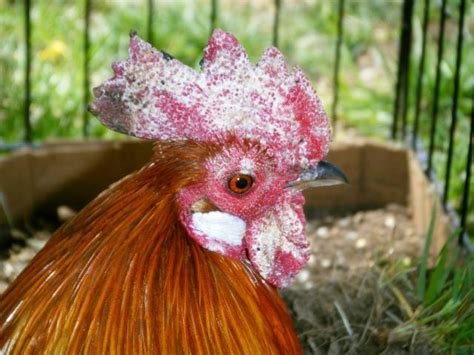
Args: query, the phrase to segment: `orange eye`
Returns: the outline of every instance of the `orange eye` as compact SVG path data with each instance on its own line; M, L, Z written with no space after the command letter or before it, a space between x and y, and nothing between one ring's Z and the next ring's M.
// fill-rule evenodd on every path
M243 174L236 174L229 179L228 184L228 188L233 192L238 194L242 194L246 192L251 188L253 184L253 180L252 176Z

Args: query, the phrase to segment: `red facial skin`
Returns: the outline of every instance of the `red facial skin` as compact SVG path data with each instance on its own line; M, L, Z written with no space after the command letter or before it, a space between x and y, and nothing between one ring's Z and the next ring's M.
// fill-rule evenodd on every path
M200 245L209 249L210 244L207 236L196 232L192 225L192 214L191 207L196 201L204 199L215 206L218 210L242 219L247 227L242 243L238 246L222 243L220 253L233 258L242 259L249 258L253 266L269 282L278 287L286 287L307 261L309 245L304 235L305 220L302 207L305 201L301 193L286 188L287 184L298 176L298 168L287 171L281 171L275 162L275 158L271 156L257 144L243 142L234 138L225 141L222 150L205 162L205 170L207 174L200 183L183 189L179 194L178 201L181 207L181 220L191 237ZM232 176L241 173L253 176L253 185L246 193L237 194L229 189L228 182Z

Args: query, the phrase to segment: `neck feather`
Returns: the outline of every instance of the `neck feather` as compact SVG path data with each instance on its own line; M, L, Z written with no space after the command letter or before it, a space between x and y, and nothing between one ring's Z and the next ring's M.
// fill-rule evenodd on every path
M103 193L85 208L71 221L58 230L46 246L0 298L0 347L8 353L28 353L40 350L47 353L62 350L69 353L83 352L104 353L191 353L200 348L204 353L225 352L269 353L273 349L300 349L286 309L273 288L269 286L247 264L204 250L190 239L179 221L175 193L199 174L199 160L204 158L196 152L204 146L185 148L187 157L179 156L185 152L160 145L156 150L157 160L135 174L124 179Z

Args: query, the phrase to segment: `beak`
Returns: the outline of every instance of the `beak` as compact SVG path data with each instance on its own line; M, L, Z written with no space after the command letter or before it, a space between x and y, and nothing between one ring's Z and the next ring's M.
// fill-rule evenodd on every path
M342 184L349 184L348 180L344 173L336 166L326 161L320 161L316 167L312 167L304 170L297 179L291 182L287 186L287 188L292 188L298 190L303 190L309 188L335 185Z

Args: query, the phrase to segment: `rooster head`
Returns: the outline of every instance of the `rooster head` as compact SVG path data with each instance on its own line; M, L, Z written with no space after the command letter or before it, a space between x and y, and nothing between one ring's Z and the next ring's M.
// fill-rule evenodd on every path
M234 36L220 30L215 30L205 50L200 71L196 71L163 52L155 49L136 35L130 37L129 60L113 63L114 76L93 91L96 98L90 109L106 126L123 133L141 138L163 141L194 141L214 147L202 163L204 173L176 192L176 200L180 208L180 220L193 240L206 249L231 257L249 261L262 277L277 288L287 286L309 258L309 244L304 234L305 224L302 189L345 182L346 178L336 167L322 160L328 151L330 140L330 127L322 105L310 83L300 68L288 69L285 59L278 49L273 47L266 50L256 65L250 63L246 52Z

